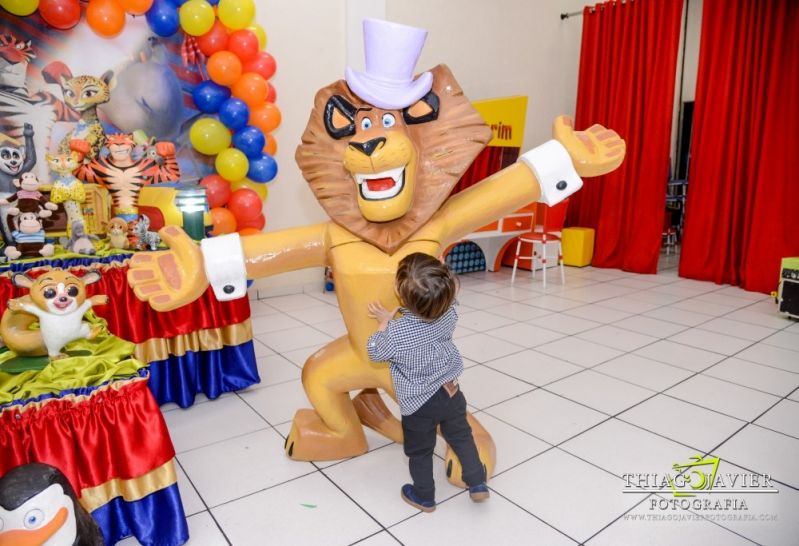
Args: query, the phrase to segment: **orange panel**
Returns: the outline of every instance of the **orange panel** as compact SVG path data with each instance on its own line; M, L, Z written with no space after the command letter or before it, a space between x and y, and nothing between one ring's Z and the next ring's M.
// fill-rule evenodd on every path
M505 232L525 230L530 230L532 226L533 215L527 215L525 216L517 216L507 217L503 219L502 231Z
M498 221L496 221L491 223L476 230L478 232L491 231L495 231L499 229L499 225Z

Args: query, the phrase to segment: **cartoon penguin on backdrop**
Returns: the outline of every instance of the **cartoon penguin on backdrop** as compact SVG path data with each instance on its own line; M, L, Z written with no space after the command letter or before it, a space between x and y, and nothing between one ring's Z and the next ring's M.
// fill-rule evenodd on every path
M57 468L41 463L31 463L11 469L0 481L0 546L104 546L104 540L97 524L78 502L74 491L68 480Z

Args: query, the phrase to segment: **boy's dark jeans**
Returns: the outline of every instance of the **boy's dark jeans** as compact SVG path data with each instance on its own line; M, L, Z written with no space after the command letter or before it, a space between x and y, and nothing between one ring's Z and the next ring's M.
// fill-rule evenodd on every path
M409 466L415 493L422 501L435 501L435 485L433 477L433 453L436 442L436 428L440 424L443 437L452 448L461 462L464 482L471 487L485 482L485 472L475 444L471 429L466 418L466 404L465 397L459 389L452 398L443 387L412 415L402 416L402 426L404 434L404 452L409 458Z

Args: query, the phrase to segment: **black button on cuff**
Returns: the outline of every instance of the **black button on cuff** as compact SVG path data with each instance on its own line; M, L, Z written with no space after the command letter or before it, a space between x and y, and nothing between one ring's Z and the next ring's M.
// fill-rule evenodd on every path
M228 284L223 287L223 291L227 294L230 294L234 292L235 291L235 287L232 285Z
M556 188L561 191L566 189L567 185L567 183L565 180L561 180L556 184Z

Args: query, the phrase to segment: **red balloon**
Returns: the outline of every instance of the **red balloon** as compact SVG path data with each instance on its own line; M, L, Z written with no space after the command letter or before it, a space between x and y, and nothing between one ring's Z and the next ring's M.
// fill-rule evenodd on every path
M86 12L87 23L94 32L101 36L108 38L114 37L120 33L124 27L126 14L122 6L118 0L90 0Z
M74 27L80 21L80 6L78 0L40 0L39 5L39 12L43 19L51 26L57 29L64 30Z
M256 73L260 75L265 79L270 79L274 74L276 70L276 63L274 58L267 52L259 52L257 56L243 64L243 71Z
M260 75L248 72L243 74L231 87L232 95L240 99L246 103L251 111L263 105L266 99L268 88L268 84Z
M234 191L228 202L227 207L237 220L237 226L241 222L243 227L256 227L253 225L244 226L243 222L255 219L262 214L262 208L263 204L259 195L253 190L246 188L242 188Z
M237 226L240 230L249 228L256 229L260 231L264 228L265 224L265 217L261 212L257 217L249 219L245 219L238 221Z
M227 209L219 207L211 208L210 212L212 219L213 228L210 233L214 236L236 232L237 227L236 217Z
M228 38L228 30L217 18L211 30L197 38L198 46L204 55L208 57L219 51L223 51L227 48Z
M243 63L254 59L258 54L260 47L256 34L249 30L245 29L240 29L231 33L229 37L227 49L238 57Z
M200 185L206 188L206 196L209 208L221 207L227 204L232 192L230 183L217 174L212 174L203 178Z
M272 84L267 82L268 88L267 97L266 95L266 100L271 103L275 103L277 99L277 96L276 91Z

